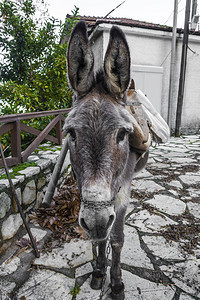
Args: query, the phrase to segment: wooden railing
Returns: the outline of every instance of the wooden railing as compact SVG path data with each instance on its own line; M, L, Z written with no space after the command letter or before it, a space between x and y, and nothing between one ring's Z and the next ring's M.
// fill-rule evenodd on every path
M62 109L60 110L48 111L44 111L32 113L17 114L0 116L0 136L10 131L11 137L11 157L6 158L8 166L13 166L25 162L28 157L39 145L43 140L47 140L57 144L61 146L64 135L62 131L62 122L66 118L62 115L68 113L71 109ZM48 116L53 116L51 115L55 116L45 128L42 132L21 122L24 120L29 120L35 118L40 118ZM21 131L29 133L36 137L32 143L21 153ZM54 137L48 133L55 127L56 129L56 136ZM0 158L0 166L3 166L2 160Z

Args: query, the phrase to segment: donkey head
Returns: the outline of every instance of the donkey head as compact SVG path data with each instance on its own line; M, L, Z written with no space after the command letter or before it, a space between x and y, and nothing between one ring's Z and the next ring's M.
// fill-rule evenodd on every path
M64 129L69 133L69 144L71 164L77 181L82 200L79 218L79 222L82 227L92 239L101 240L106 239L110 231L115 220L117 205L115 200L120 188L124 182L124 178L127 167L127 163L129 156L129 144L128 137L129 133L133 131L132 118L125 108L123 104L130 78L130 58L129 49L123 32L117 27L113 26L110 32L110 38L104 62L104 68L96 74L94 74L94 57L88 41L87 30L85 23L81 20L75 27L72 33L68 48L67 61L68 59L68 74L71 85L74 91L74 103L73 108L67 117Z

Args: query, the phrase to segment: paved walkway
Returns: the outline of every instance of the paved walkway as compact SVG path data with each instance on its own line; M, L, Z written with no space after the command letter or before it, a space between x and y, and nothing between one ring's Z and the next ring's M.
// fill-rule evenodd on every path
M137 176L132 184L132 193L125 226L125 243L122 254L122 270L125 287L126 300L138 299L143 300L183 300L200 299L200 170L200 136L187 136L179 139L171 138L168 143L151 150L150 158L146 169ZM30 250L15 256L18 247L13 243L9 245L5 255L0 259L0 299L43 300L63 299L70 300L99 300L99 292L91 290L89 286L92 267L91 262L93 258L91 241L73 240L61 247L53 249L52 252L41 254L40 258L36 259ZM31 230L40 242L39 248L50 233L36 227ZM80 288L74 288L78 284ZM10 297L12 291L14 296ZM108 285L109 277L106 282Z

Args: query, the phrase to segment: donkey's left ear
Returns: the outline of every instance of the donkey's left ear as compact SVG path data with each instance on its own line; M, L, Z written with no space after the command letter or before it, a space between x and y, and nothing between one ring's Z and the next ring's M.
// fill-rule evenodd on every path
M107 50L105 56L104 64L104 68L106 79L107 87L112 95L118 100L122 100L124 93L128 87L130 79L130 54L128 45L124 34L120 28L116 26L112 26L110 33L110 38Z
M94 59L92 51L89 44L86 23L83 21L79 21L74 28L72 32L68 47L67 59L68 65L68 73L69 79L73 89L81 96L85 95L91 88L94 80L94 74L93 70L94 64Z

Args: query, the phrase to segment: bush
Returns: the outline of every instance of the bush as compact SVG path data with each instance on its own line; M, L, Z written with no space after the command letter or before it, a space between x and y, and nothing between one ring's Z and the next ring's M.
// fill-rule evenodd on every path
M41 23L36 17L36 5L33 0L25 0L19 1L3 0L0 4L0 18L3 19L0 35L0 48L3 49L3 61L0 61L0 100L1 102L0 115L50 110L54 110L71 107L72 93L67 81L66 68L66 56L67 42L62 43L63 35L67 41L71 31L77 20L78 8L75 6L72 19L66 19L64 23L53 18L47 18ZM29 125L41 130L48 124L51 118L49 117L36 120L32 120L28 121ZM22 143L27 144L31 138L29 134L22 134ZM7 147L9 143L9 138L5 136L1 138ZM40 5L45 1L40 0ZM42 20L43 16L39 18Z
M3 26L0 35L0 46L3 50L4 60L0 64L0 72L1 76L0 85L0 100L6 101L1 110L1 114L9 113L19 113L25 110L27 112L42 110L49 110L65 108L71 105L72 94L67 81L66 72L66 55L67 43L60 43L64 34L65 36L69 36L72 29L77 20L78 8L75 7L72 19L66 19L64 24L53 18L46 19L44 24L39 24L35 16L36 12L36 8L32 0L26 0L15 2L8 0L4 0L0 5L0 15L3 19Z

